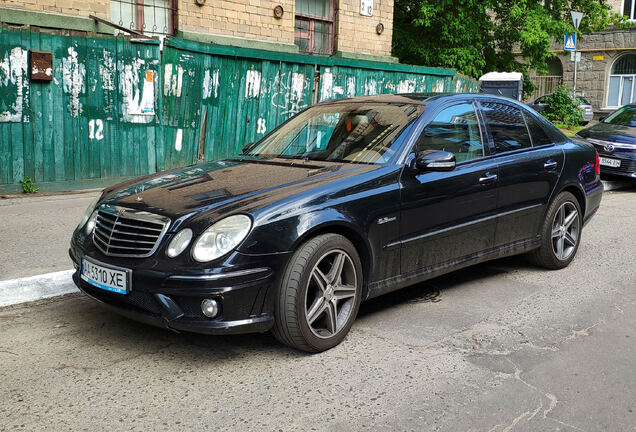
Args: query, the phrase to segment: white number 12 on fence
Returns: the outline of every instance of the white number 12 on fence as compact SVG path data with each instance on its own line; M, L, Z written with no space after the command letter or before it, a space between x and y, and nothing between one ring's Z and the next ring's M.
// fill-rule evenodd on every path
M96 120L90 120L88 125L89 127L89 139L92 139L101 140L104 138L103 129L104 127L103 122L100 118Z

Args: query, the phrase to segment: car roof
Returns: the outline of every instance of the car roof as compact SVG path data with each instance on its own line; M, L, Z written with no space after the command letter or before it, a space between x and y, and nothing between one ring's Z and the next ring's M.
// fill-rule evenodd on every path
M431 93L386 94L337 99L323 102L320 104L346 103L350 102L359 103L367 102L405 104L403 103L418 104L427 104L433 102L458 99L495 99L510 102L520 103L516 100L501 96L482 93Z

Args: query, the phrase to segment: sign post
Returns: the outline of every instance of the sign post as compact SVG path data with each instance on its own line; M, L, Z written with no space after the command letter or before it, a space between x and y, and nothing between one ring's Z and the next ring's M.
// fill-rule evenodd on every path
M576 91L577 75L578 63L580 59L580 53L576 53L576 34L572 34L573 41L574 48L573 46L574 56L574 66L573 89L573 97L576 98ZM571 11L571 16L573 25L576 30L579 28L583 14L580 12L575 11ZM566 43L567 41L567 32L566 34Z

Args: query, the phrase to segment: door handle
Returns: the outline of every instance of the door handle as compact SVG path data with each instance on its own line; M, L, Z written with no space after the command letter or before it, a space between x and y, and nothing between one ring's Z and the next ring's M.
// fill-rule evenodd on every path
M544 167L547 170L552 170L556 168L557 166L557 162L555 161L549 160L545 162Z
M479 183L484 185L493 183L497 181L497 174L492 174L488 172L484 174L484 176L479 178Z

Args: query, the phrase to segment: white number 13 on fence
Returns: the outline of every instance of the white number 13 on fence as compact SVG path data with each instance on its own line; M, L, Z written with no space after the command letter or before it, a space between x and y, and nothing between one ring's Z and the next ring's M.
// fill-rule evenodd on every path
M257 134L265 134L266 130L266 122L264 118L259 118L257 122Z
M89 139L103 140L104 136L103 130L104 128L103 121L100 119L96 119L98 120L90 120L89 123Z

